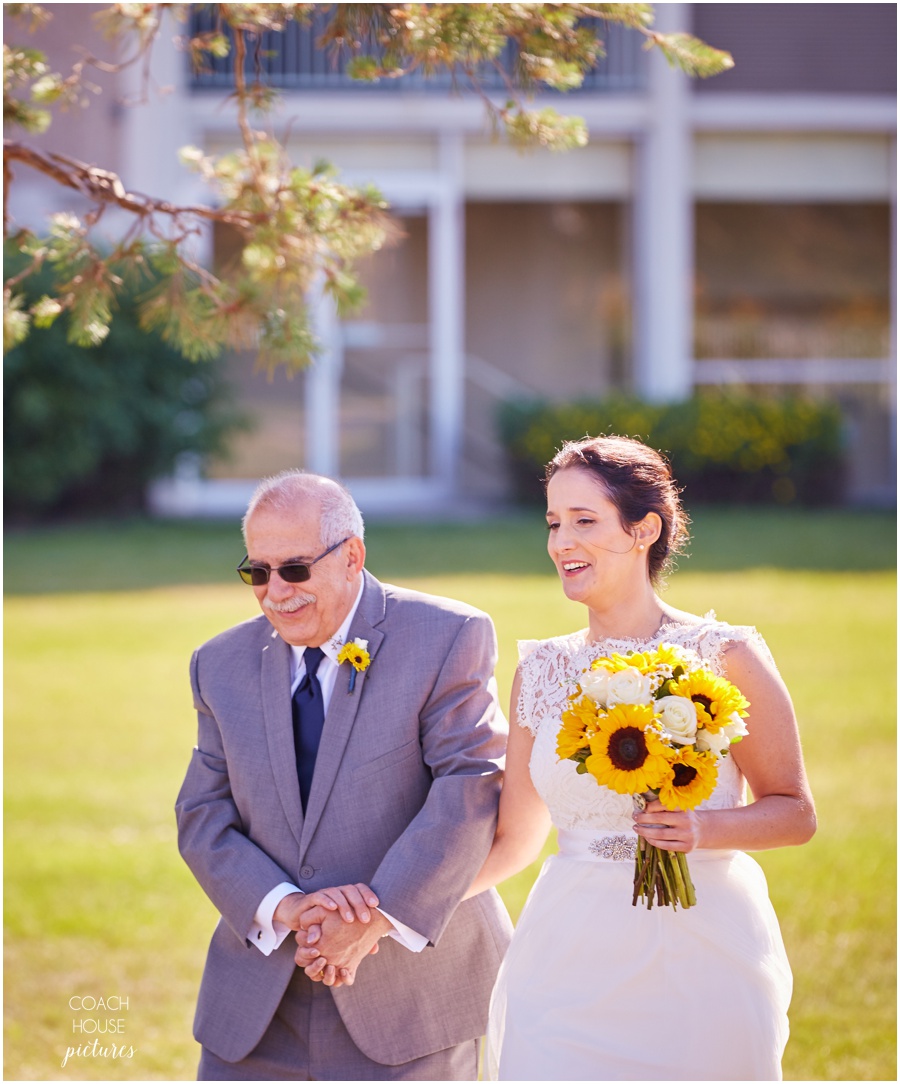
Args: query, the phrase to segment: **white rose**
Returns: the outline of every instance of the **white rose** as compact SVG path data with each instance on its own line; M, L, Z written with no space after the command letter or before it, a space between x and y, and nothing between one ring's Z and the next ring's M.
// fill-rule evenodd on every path
M744 720L736 711L730 717L730 721L722 728L724 733L728 738L730 743L740 739L749 733Z
M365 651L368 647L368 639L361 638L357 637L352 642Z
M662 697L656 701L657 710L661 713L661 720L666 732L672 740L681 745L693 744L697 731L697 723L696 712L693 702L685 697L671 695Z
M715 732L702 728L697 730L696 739L697 748L701 751L711 751L724 758L730 744L730 739L725 732L724 728Z
M636 667L627 667L611 675L607 687L607 696L609 705L620 703L625 704L649 704L651 700L651 687L650 678L642 674Z
M601 707L607 707L608 686L611 676L610 672L604 668L598 668L586 672L579 681L583 693L593 700Z

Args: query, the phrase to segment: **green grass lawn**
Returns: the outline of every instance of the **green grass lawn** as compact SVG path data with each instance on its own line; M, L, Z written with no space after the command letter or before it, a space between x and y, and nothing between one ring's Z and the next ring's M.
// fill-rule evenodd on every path
M5 668L6 1079L192 1079L197 1052L190 1033L194 999L215 914L177 855L172 807L195 737L186 663L195 644L256 612L252 594L232 572L244 552L235 525L132 522L21 532L8 537L5 558ZM819 810L820 832L807 847L761 854L795 973L792 1031L784 1066L786 1079L895 1080L895 549L893 517L879 514L695 511L692 555L672 578L666 597L676 606L758 626L769 642L797 703L808 767ZM493 615L501 647L498 680L506 698L516 661L515 640L569 631L584 624L583 611L564 599L544 552L545 535L538 515L454 525L372 524L369 533L369 567L382 578L471 601ZM117 1013L78 1012L69 1006L70 997L128 997L128 1007ZM517 916L536 871L532 868L502 887L508 907ZM75 1026L96 1018L122 1020L120 1034L78 1033ZM120 1055L88 1055L94 1041Z

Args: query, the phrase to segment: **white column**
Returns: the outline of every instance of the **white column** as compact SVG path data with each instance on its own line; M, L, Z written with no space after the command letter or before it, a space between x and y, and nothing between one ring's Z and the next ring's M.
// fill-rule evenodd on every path
M177 205L209 204L212 196L208 185L179 161L179 152L185 145L204 145L205 130L193 107L189 55L184 49L175 47L172 39L188 37L189 26L179 22L167 11L162 11L160 34L153 47L149 79L145 75L143 63L133 64L122 73L122 89L126 103L119 105L121 119L120 174L125 188L168 200ZM202 235L193 239L190 249L192 257L205 264L211 264L213 254L212 225L201 223ZM234 143L240 142L234 121ZM235 116L234 106L230 103L225 107ZM134 49L131 41L126 52Z
M449 132L440 135L439 158L441 183L436 197L429 205L428 271L429 277L429 350L431 359L430 420L431 476L449 492L456 491L463 445L464 415L464 251L464 208L462 178L463 158L463 139L461 133Z
M306 388L305 412L306 432L305 463L308 471L335 478L339 476L340 377L343 366L343 345L340 326L334 301L318 289L310 303L310 313L320 348L314 361L305 374Z
M177 202L185 200L187 194L196 192L201 183L179 163L178 150L191 141L190 98L190 64L187 52L173 46L172 36L187 36L189 29L164 11L161 16L161 31L153 47L150 74L146 79L142 62L129 66L122 74L122 87L126 102L122 105L121 174L125 187Z
M648 101L648 123L637 144L634 248L635 390L642 396L655 401L671 401L689 396L692 388L693 332L693 260L692 135L689 123L689 77L670 67L664 57L656 51L649 56ZM656 30L690 30L690 4L667 3L656 5Z

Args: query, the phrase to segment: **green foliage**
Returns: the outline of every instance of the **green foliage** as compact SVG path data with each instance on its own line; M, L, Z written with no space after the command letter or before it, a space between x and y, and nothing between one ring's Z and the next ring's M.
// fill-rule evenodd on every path
M374 42L381 50L380 56L360 55L350 62L346 71L353 77L367 82L397 78L417 70L427 75L443 68L453 73L459 85L469 84L479 90L478 72L497 61L508 41L516 45L517 63L510 91L530 91L544 86L561 92L581 87L585 76L605 54L604 43L584 19L597 18L626 26L646 36L647 47L657 46L670 62L691 75L708 76L733 66L730 55L713 48L687 34L662 34L652 31L653 6L645 4L582 5L578 4L450 4L360 5L338 5L321 44L352 45L359 49L362 41ZM483 95L491 119L517 147L538 146L569 151L587 144L587 130L582 118L561 115L554 108L529 108L518 95L500 109Z
M501 115L510 140L514 145L525 148L539 146L558 151L575 149L588 144L587 126L581 118L561 115L550 107L539 110L524 110L513 103Z
M49 110L39 107L37 103L45 104L53 98L48 96L49 86L56 83L56 77L50 75L43 52L33 49L11 46L4 42L3 49L4 71L4 125L16 125L31 133L45 132L53 119Z
M95 249L88 238L88 229L75 214L60 212L49 216L49 233L41 239L26 229L19 232L7 245L9 264L17 272L8 280L4 295L5 319L4 349L8 350L24 339L30 324L37 328L49 327L63 311L67 313L67 342L84 347L97 346L108 335L114 307L119 294L145 271L145 247L138 239L109 255ZM52 293L34 297L41 281ZM52 276L41 278L39 271L52 268Z
M680 69L689 75L700 78L707 78L733 67L733 59L727 54L712 48L690 34L682 33L675 33L667 35L650 34L647 45L657 45L671 66Z
M21 293L13 295L9 289L4 289L3 296L4 307L3 316L3 333L4 353L10 350L26 338L30 329L31 315L24 310L25 296Z
M508 402L500 408L499 431L508 454L518 496L526 501L539 498L544 467L565 440L608 434L635 437L668 456L676 479L685 489L688 502L716 501L833 504L842 500L844 468L842 426L839 408L832 402L787 396L772 396L727 390L703 390L684 403L654 404L623 395L564 403L536 400Z
M159 284L141 305L140 323L193 361L217 356L226 346L254 349L263 368L303 369L318 349L306 314L309 292L320 283L344 315L362 302L363 295L355 274L356 261L379 249L389 235L385 204L378 192L343 186L322 166L311 172L293 169L282 142L251 127L250 114L270 112L277 96L247 61L263 32L280 33L292 21L308 21L314 8L327 11L328 24L318 46L351 49L356 55L347 70L360 80L396 79L410 72L451 72L455 85L480 93L492 122L515 145L570 150L587 144L587 129L582 119L528 106L521 95L546 87L561 91L579 87L605 49L595 30L597 19L629 26L689 74L707 75L731 67L731 57L683 34L665 35L652 31L653 7L647 4L337 4L243 3L192 6L215 10L215 27L181 42L196 67L232 54L238 152L212 157L191 146L181 151L182 164L197 171L210 188L207 204L181 208L159 198L129 192L115 173L9 139L5 146L7 165L24 164L79 192L93 204L82 222L74 215L55 216L46 249L34 251L26 234L17 239L21 251L30 253L32 262L4 284L4 344L8 349L64 311L69 314L70 342L98 345L108 333L117 300L127 292L128 269L151 261ZM87 105L86 64L117 71L134 63L149 71L151 50L168 36L162 33L164 16L185 22L189 4L115 4L97 6L93 19L107 38L117 41L126 60L112 65L84 55L66 76L50 71L42 51L4 44L4 121L11 128L42 133L51 124L52 108ZM213 221L236 229L245 247L243 259L216 274L197 265L189 245ZM496 105L482 89L478 76L497 62L508 43L514 44L517 59L505 107ZM104 256L93 244L90 232L108 203L134 216L120 243ZM35 311L22 303L23 282L48 262L59 264L59 290ZM34 29L53 15L36 4L9 4L6 12ZM151 246L134 239L142 233L154 239Z
M134 296L125 295L109 332L88 343L93 319L73 320L77 342L56 315L49 296L56 284L50 267L28 281L33 295L34 329L4 360L4 471L7 515L14 518L141 508L147 483L170 472L181 454L223 452L226 436L239 424L219 369L192 364L154 336L138 329ZM92 303L101 308L111 302L99 285Z

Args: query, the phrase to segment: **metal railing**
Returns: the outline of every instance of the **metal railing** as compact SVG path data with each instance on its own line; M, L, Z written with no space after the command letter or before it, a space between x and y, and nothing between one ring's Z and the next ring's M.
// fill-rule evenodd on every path
M258 77L266 86L293 91L352 91L363 93L374 89L401 94L412 92L447 92L455 89L453 74L443 72L428 76L416 71L402 78L369 83L352 79L346 72L347 63L355 55L348 49L322 48L317 44L326 24L327 12L315 11L308 25L290 22L283 32L265 31L248 51L245 68L248 79ZM599 37L604 41L607 53L585 77L583 87L568 94L623 92L641 90L645 84L645 56L640 35L617 25L598 22ZM206 57L205 70L192 73L191 86L194 90L230 89L233 85L234 50L226 58ZM516 55L515 46L509 42L500 58L501 72L486 64L479 74L481 85L487 92L508 90L507 79L514 79ZM208 5L192 5L190 29L193 35L218 29L215 14ZM379 50L375 43L363 44L363 54L378 56Z

